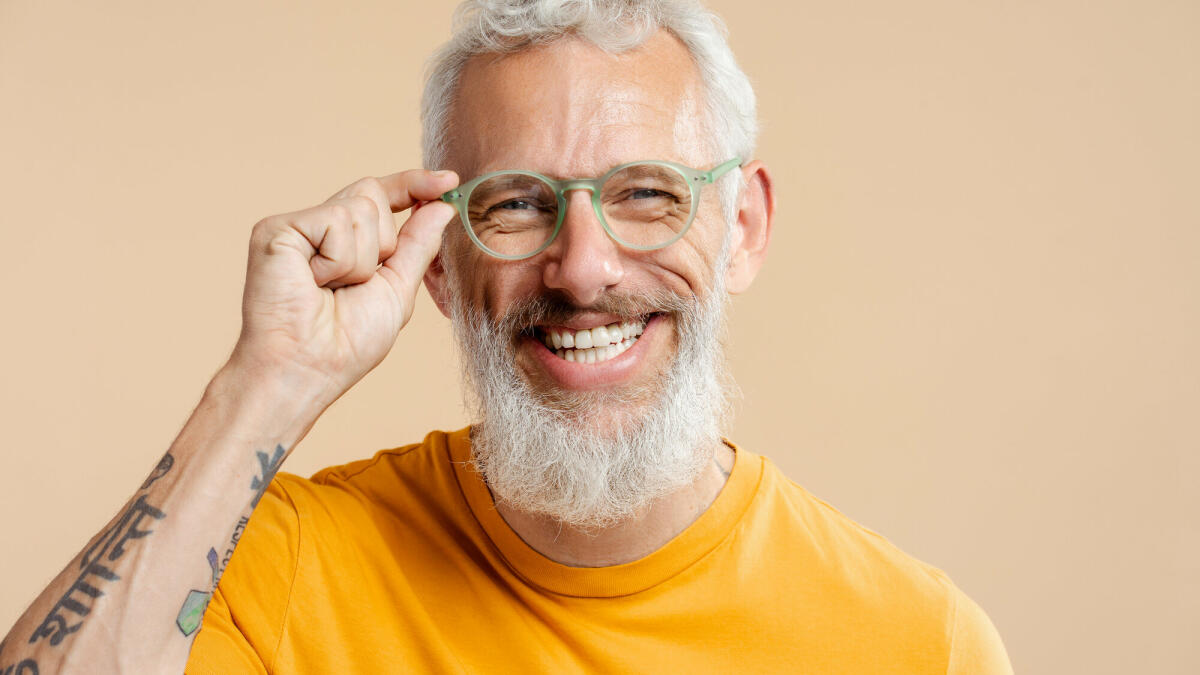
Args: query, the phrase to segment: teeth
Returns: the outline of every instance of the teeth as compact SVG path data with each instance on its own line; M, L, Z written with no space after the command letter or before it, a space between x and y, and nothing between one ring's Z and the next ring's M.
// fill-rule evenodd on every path
M584 349L559 349L555 351L556 356L570 362L591 364L605 361L620 355L631 347L638 339L635 335L614 344Z
M543 340L547 348L564 360L576 363L599 363L618 356L631 347L644 331L644 324L639 321L625 321L583 330L546 329Z

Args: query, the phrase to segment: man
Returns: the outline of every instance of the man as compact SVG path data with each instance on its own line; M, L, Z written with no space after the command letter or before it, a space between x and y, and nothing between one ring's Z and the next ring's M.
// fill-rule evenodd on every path
M725 396L719 338L727 295L747 289L765 259L775 205L770 172L753 158L754 96L712 17L690 1L483 0L463 4L454 38L435 58L424 101L426 165L443 171L410 171L354 183L316 207L265 219L253 228L239 342L174 444L123 510L32 605L0 648L0 667L18 672L242 672L849 672L1010 673L1000 641L986 616L940 572L914 560L789 482L764 458L721 439ZM409 317L421 281L454 324L479 422L304 479L276 472L319 415L386 355ZM398 234L391 213L413 210Z

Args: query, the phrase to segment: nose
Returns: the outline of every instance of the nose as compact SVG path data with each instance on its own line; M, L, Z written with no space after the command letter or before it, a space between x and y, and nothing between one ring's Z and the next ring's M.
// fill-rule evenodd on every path
M620 283L624 275L619 245L605 232L592 207L590 189L582 188L567 192L567 209L562 227L555 240L544 253L543 283L549 288L563 291L581 306L591 305L608 289Z

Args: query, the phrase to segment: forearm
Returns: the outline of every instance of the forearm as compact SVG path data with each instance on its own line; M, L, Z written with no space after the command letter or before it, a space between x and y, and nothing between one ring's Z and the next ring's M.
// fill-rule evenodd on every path
M182 672L205 605L255 505L283 460L329 402L322 397L297 395L312 388L295 381L259 376L229 365L210 384L197 408L164 457L113 520L89 542L22 615L0 647L0 673L46 673L77 670L91 672Z

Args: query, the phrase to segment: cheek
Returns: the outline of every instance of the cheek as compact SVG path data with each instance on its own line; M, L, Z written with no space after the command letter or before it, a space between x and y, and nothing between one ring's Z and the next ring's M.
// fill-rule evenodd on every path
M714 275L714 269L718 260L723 242L723 232L712 222L701 223L697 220L685 237L668 248L655 252L654 265L677 281L670 286L681 283L686 285L687 290L696 295L702 295L711 288Z
M485 253L482 260L477 260L467 281L471 289L470 296L477 306L482 306L489 316L496 318L503 316L514 302L536 295L540 291L542 274L540 267L533 263L522 261L503 261L488 257Z

